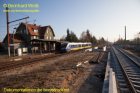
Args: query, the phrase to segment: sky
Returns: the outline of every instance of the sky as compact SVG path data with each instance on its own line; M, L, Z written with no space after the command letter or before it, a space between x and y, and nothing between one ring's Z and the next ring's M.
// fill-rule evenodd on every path
M34 22L38 25L44 26L48 25L52 26L53 29L55 33L56 39L58 39L65 35L66 37L66 31L68 28L72 31L79 37L82 32L88 30L86 29L90 30L91 34L95 36L98 39L102 37L112 42L117 40L119 37L124 38L124 27L126 24L127 34L127 39L129 40L133 39L138 32L140 32L140 0L0 0L0 42L5 37L6 31L6 17L4 12L3 11L3 4L7 3L14 4L19 4L38 3L40 12L36 13L9 13L9 17L10 21L11 21L28 16L31 17L27 20L31 23L33 23L35 19L36 21ZM20 23L18 22L10 24L10 32L12 33L15 24ZM23 22L25 22L24 19Z

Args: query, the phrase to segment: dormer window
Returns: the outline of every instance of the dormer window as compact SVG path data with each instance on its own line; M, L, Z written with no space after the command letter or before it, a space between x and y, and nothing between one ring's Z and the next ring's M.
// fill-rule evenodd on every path
M38 33L38 30L34 30L35 33Z

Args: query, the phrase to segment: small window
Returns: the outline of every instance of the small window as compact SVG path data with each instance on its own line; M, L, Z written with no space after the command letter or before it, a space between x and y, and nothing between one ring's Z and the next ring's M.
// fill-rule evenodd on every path
M47 29L46 33L48 34L49 33L49 29Z
M34 36L33 39L36 39L38 37Z
M34 30L35 33L38 33L38 30Z

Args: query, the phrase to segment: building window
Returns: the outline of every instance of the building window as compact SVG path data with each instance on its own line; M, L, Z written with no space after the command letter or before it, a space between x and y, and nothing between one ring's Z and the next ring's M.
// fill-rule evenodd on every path
M49 29L47 29L47 35L49 33Z
M35 33L38 33L38 30L34 30Z
M22 31L23 34L26 34L26 30L24 28Z
M31 39L38 39L38 36L32 36Z

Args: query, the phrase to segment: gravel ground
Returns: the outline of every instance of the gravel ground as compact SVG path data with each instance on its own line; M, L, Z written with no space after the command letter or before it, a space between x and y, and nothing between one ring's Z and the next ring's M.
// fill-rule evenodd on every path
M140 57L140 51L136 51L131 49L132 50L127 50L129 49L125 50L125 51L129 52L129 53Z
M69 92L67 93L101 93L104 75L106 62L107 57L107 53L104 53L104 55L101 60L99 64L89 64L87 61L97 54L96 52L76 52L78 53L74 53L67 55L65 55L51 59L45 60L39 63L35 64L36 68L37 69L32 69L35 67L33 66L29 66L31 67L26 66L22 72L13 74L14 75L1 76L0 79L0 93L3 93L3 88L41 88L39 89L48 88L65 88L69 89ZM78 67L76 66L78 62L83 64ZM41 92L44 93L49 93L47 92ZM29 92L32 93L36 93L34 92ZM21 93L23 92L19 92L17 93ZM20 71L20 69L17 70ZM8 72L11 73L13 72ZM58 92L61 93L63 92Z
M0 55L0 60L1 58L0 63L6 63L14 61L14 59L18 59L27 60L33 59L41 57L43 58L45 55L45 57L52 56L55 54L53 53L48 53L46 54L41 54L43 55L39 54L28 54L30 55L25 54L22 56L18 56L12 57L14 56L9 57L6 55Z

